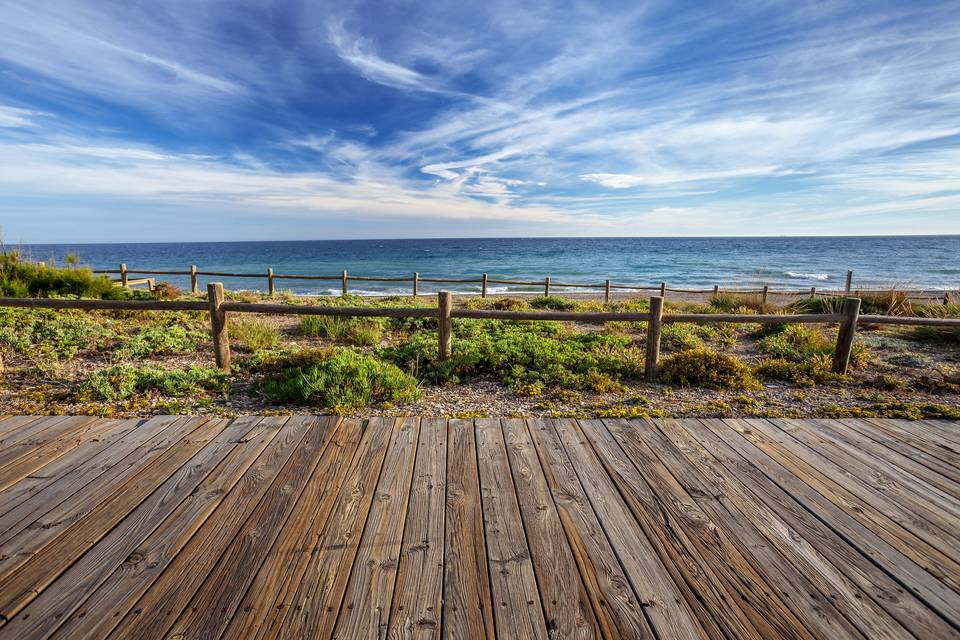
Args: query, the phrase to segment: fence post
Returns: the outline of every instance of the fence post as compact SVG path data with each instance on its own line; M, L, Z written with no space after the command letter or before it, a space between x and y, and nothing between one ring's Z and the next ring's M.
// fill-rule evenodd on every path
M839 327L832 368L833 373L845 374L848 368L855 336L861 303L861 299L848 297L843 301L842 313L844 317Z
M483 272L482 277L482 284L481 297L484 298L487 296L488 282L488 274Z
M719 285L716 285L716 283L713 287L713 294L711 294L715 297L718 296L719 292Z
M811 298L814 298L816 293L816 288L814 285L810 290L810 294L809 294Z
M657 377L660 348L663 308L663 304L664 300L662 296L651 296L649 303L650 320L648 322L646 342L645 380L653 382Z
M274 275L272 267L267 269L268 287L268 293L270 297L274 296L275 292Z
M348 279L347 271L343 270L341 275L342 285L342 296L346 296L348 293L348 286L347 281L348 283L347 277Z
M949 305L950 303L950 292L948 291L944 291L943 300L943 304L945 305Z
M551 279L548 275L544 281L544 294L545 298L550 296L550 291Z
M606 304L610 302L611 286L611 282L608 278L605 282L604 300Z
M229 371L231 358L226 316L226 312L221 310L220 307L224 300L224 294L223 283L208 283L207 287L215 360L218 367L225 371Z
M439 322L439 330L438 334L439 340L439 360L446 360L450 358L452 350L452 322L451 318L452 304L452 294L448 291L439 291L438 296Z
M121 287L128 288L128 282L127 265L124 263L120 263L120 269Z
M853 271L848 269L846 277L845 289L845 293L849 294L851 291Z
M664 298L666 294L666 283L662 282L660 286L660 298Z
M198 291L198 283L197 272L198 270L196 265L191 265L190 273L191 279L191 293L196 294Z
M419 274L418 272L414 272L413 276L412 295L416 299L418 295L418 290Z
M764 285L762 291L762 305L766 305L768 297L768 285Z

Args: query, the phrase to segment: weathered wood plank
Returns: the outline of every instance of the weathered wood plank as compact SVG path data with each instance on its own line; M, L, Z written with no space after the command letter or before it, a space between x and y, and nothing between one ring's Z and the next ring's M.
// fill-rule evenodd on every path
M5 446L9 435L21 430L34 422L47 418L43 416L29 415L17 415L15 416L5 416L0 423L0 446Z
M530 421L528 426L569 543L592 603L595 615L605 638L640 638L651 639L655 637L644 612L605 532L605 527L598 518L586 494L585 490L550 421Z
M0 449L6 452L18 444L31 439L36 443L43 442L47 440L43 432L67 420L69 416L22 416L19 421L18 428L11 430L0 439ZM6 453L4 460L8 460L11 453Z
M0 467L0 491L4 490L36 471L89 441L94 440L110 432L120 422L116 421L100 420L90 417L83 416L69 419L60 424L71 424L72 428L41 444L34 446L15 459Z
M897 439L859 419L843 419L836 422L839 428L852 431L877 443L886 452L878 452L877 456L888 460L900 467L921 476L956 498L960 497L960 468L946 463L937 458L911 447L905 447ZM926 469L931 473L923 473L919 467Z
M274 546L244 597L223 636L240 640L278 636L282 630L277 624L283 619L282 613L291 606L294 596L348 471L362 436L361 421L353 419L344 419L337 426L318 466L298 502L296 510L288 519Z
M724 452L707 451L678 420L658 420L654 423L633 423L634 429L618 429L613 433L622 442L639 439L656 451L660 459L684 486L687 492L712 519L743 556L751 559L754 568L812 633L822 638L902 638L908 632L894 621L811 544L799 535L781 515L761 501L742 483L725 470L719 458Z
M197 419L199 426L186 438L181 440L125 484L83 518L69 527L66 531L0 581L0 614L9 619L15 615L54 579L90 548L199 451L203 448L226 426L226 422Z
M444 637L454 640L493 639L495 633L480 493L479 474L474 426L471 420L450 419L447 425L447 470L446 474L444 568L442 625Z
M161 486L138 505L124 519L32 601L29 607L8 623L9 632L24 638L47 637L119 567L149 535L188 499L194 492L237 446L233 433L224 428L203 448L176 470ZM214 420L211 425L218 422L226 426L227 420Z
M65 476L82 465L88 465L91 458L114 444L126 436L143 421L138 419L120 420L116 427L102 437L89 440L69 453L35 471L0 493L0 517L49 486L61 480Z
M398 420L372 417L367 423L364 435L330 517L299 586L293 605L285 611L286 616L281 624L283 636L291 638L326 638L331 636L364 529L390 440L399 424Z
M333 634L333 638L385 637L389 628L389 616L391 611L413 473L419 437L420 419L415 417L403 419L400 427L395 433L386 456L370 512Z
M567 638L600 638L601 633L558 514L525 422L521 419L502 419L501 424L506 442L508 456L518 497L534 569L539 587L546 624L550 637Z
M586 440L571 420L556 420L554 425L565 449L626 573L639 597L652 626L660 637L681 638L703 638L707 635L667 569L657 555L646 535L630 512L609 476Z
M96 418L88 416L57 416L43 419L7 437L0 447L0 471L24 457L43 450L44 446L81 429L85 426L96 422ZM0 491L11 483L7 482L0 487Z
M776 509L792 514L794 530L816 544L822 552L831 554L831 561L842 566L845 573L859 584L902 624L920 637L950 637L952 625L930 608L935 607L950 617L957 610L960 598L949 589L834 504L802 482L744 438L730 438L736 432L723 420L705 420L683 423L706 446L727 452L724 463L728 471L741 477L752 488L758 489L758 496Z
M444 418L424 418L421 422L405 529L396 581L395 595L391 605L389 637L393 640L424 640L440 638L443 589L445 522L444 514L445 504L447 455L447 424Z
M109 495L114 489L114 483L133 474L167 449L175 440L197 426L196 421L168 416L149 420L124 436L114 444L99 452L53 482L32 493L0 516L0 543L5 551L0 556L0 572L9 565L8 559L19 553L33 552L54 536L70 521L80 517ZM15 537L28 527L34 531L29 544L11 544ZM146 450L134 455L138 448L149 442Z
M255 462L167 566L117 624L110 637L132 639L162 637L187 605L207 577L252 511L269 488L307 432L311 424L301 419L288 425L285 417L263 419L275 423L279 431L270 441Z
M932 456L953 467L960 467L960 447L947 438L928 435L925 437L918 434L913 422L874 418L864 418L863 421L875 429L890 436L900 443L901 449L906 455L911 448Z
M475 422L480 483L489 568L494 606L494 615L498 636L519 639L530 638L547 639L547 633L536 578L534 574L515 488L512 479L499 420L493 419L480 419Z
M217 638L221 636L303 491L330 441L331 429L337 422L337 418L312 416L306 417L294 416L287 423L302 420L308 425L306 433L283 468L230 544L218 558L218 562L167 633L177 638Z
M257 416L236 419L225 431L236 445L223 462L147 537L119 563L114 561L112 573L103 580L62 624L57 630L56 636L67 639L106 637L170 563L210 514L214 511L279 431L280 424L266 422ZM236 433L229 433L240 429L248 431L238 438ZM35 612L32 606L28 611Z
M633 428L628 422L619 420L580 420L580 430L589 440L602 463L619 488L627 504L651 541L703 626L714 637L756 638L760 637L813 638L802 624L722 531L700 508L658 458L654 450L635 438L616 441L610 431L622 432ZM683 475L694 472L689 468Z
M879 471L876 481L862 482L847 469L857 467L856 462L844 460L841 466L816 454L772 424L761 419L729 423L735 430L801 480L852 517L940 580L955 588L960 585L960 564L942 550L960 546L940 529L902 506L898 499L890 499L880 489L887 475Z

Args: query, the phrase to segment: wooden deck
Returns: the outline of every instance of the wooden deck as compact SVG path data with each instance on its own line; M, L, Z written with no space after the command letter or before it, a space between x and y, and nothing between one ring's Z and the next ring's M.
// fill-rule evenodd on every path
M679 420L637 421L377 419L366 421L311 416L226 419L165 416L143 421L13 416L0 420L0 638L522 638L960 638L960 425L945 422L748 420Z

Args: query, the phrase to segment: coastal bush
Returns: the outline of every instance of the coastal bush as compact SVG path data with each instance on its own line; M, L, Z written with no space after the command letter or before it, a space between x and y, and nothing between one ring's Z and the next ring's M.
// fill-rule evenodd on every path
M934 403L913 403L896 400L887 400L866 405L844 406L832 403L822 405L815 410L815 416L822 418L859 418L868 417L895 418L911 420L934 419L960 420L960 408Z
M709 306L716 312L721 313L734 313L739 314L760 313L764 313L772 311L776 307L769 303L764 303L761 295L757 294L742 294L718 292L712 295L709 302Z
M828 367L816 359L811 359L801 362L797 362L781 358L773 358L763 362L755 368L755 372L763 379L781 380L791 382L799 386L809 387L819 384L829 384L849 381L850 377L831 372Z
M138 392L155 391L168 396L189 396L212 392L226 393L229 387L229 375L216 368L195 366L182 370L165 370L152 366L139 367L126 364L120 364L95 372L82 383L77 392L78 399L82 401L96 400L114 402L123 400Z
M136 359L160 355L173 355L191 353L196 351L200 343L208 337L206 332L198 330L171 315L151 322L120 345L115 354L123 359Z
M89 298L125 298L125 290L117 287L104 275L94 275L89 269L73 268L58 268L22 260L16 252L0 253L0 295L18 297L36 297L67 296Z
M526 300L518 298L500 297L496 298L470 298L465 303L465 307L471 309L479 309L502 310L515 311L528 310L531 306Z
M818 329L803 324L790 324L775 333L770 334L760 340L758 346L760 351L777 358L781 358L795 362L801 362L814 355L832 355L835 344Z
M339 342L344 342L358 346L370 346L378 343L382 340L388 320L383 318L324 316L302 316L300 324L300 332L305 335L326 338Z
M50 358L55 360L70 359L80 352L96 346L98 342L110 336L111 331L89 316L81 312L68 310L61 310L0 308L0 345L17 352L32 356L35 360Z
M312 362L304 366L294 366L285 368L263 380L258 387L274 402L291 402L316 406L336 412L344 412L370 406L389 406L418 400L420 394L416 380L391 364L346 348L336 348L326 352L325 357L316 352L311 353Z
M668 351L679 351L689 349L704 348L705 344L703 339L700 335L699 326L685 323L670 323L662 325L661 336L661 347Z
M714 389L724 389L747 390L756 389L760 386L750 367L735 357L718 353L708 349L701 348L679 351L664 358L659 365L659 377L663 383L685 387L700 387Z
M529 301L529 306L535 309L543 309L557 311L572 311L580 308L578 301L558 296L539 296Z
M960 328L946 327L934 327L923 326L911 328L902 334L904 338L917 342L933 344L960 344Z
M229 338L251 351L276 348L280 342L281 336L279 330L274 326L259 318L253 317L234 317L229 320L228 332Z
M598 378L595 374L604 374L614 381L639 376L643 369L643 356L633 340L626 336L602 332L580 333L553 322L522 322L461 320L455 324L452 358L445 361L438 361L436 332L420 332L395 345L381 349L379 355L405 369L422 380L437 383L452 383L486 373L494 374L515 390L526 384L539 384L543 388L553 387L579 389L605 384L608 378Z

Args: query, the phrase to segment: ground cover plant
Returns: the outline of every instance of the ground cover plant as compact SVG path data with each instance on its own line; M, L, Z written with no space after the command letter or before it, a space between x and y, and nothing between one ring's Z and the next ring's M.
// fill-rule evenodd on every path
M442 362L437 357L436 319L230 314L228 331L235 357L229 375L213 368L208 314L197 312L86 311L0 308L0 413L97 413L107 415L146 415L165 412L245 413L313 410L349 413L411 413L459 415L530 415L602 417L887 415L912 418L953 415L960 403L960 344L954 330L863 325L859 330L850 374L842 376L830 372L836 325L666 323L663 328L660 376L656 383L644 382L645 322L574 323L456 319L454 323L453 358ZM456 303L472 308L533 311L645 311L647 298L605 302L555 296L514 297L460 298ZM754 297L723 293L700 300L667 300L666 313L749 313L836 312L828 303L812 309L807 298L786 307L763 306ZM273 301L321 306L434 306L435 296L378 298L342 297L300 298L280 293ZM957 316L957 306L911 303L912 314ZM105 294L169 299L191 297L169 286L150 291ZM251 292L231 292L229 298L254 303L266 298Z

